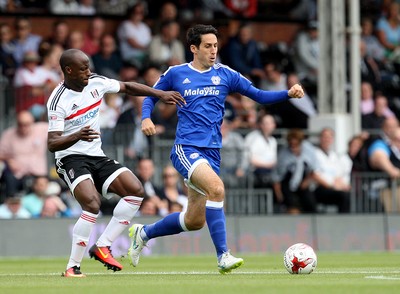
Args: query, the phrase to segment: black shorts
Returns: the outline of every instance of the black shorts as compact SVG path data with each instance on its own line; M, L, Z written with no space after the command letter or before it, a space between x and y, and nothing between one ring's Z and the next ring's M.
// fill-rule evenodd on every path
M118 162L107 157L98 157L79 155L70 155L56 160L56 170L59 176L68 186L72 194L77 185L84 180L88 179L92 180L98 192L106 198L109 199L114 195L107 193L108 188L114 179L123 172L129 170Z

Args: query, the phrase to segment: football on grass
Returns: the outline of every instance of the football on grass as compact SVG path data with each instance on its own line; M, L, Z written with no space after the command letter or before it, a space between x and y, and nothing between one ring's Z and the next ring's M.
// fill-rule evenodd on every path
M286 251L284 255L284 265L287 270L290 274L308 274L312 273L315 269L317 265L317 257L312 247L304 243L298 243L289 247Z

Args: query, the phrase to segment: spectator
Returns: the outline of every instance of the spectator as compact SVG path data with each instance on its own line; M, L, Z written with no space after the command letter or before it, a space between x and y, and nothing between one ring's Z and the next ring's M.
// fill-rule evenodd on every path
M159 189L155 184L153 180L155 169L153 160L150 158L140 158L137 164L136 173L138 178L141 182L144 188L145 192L145 198L152 198L157 197L162 193Z
M114 129L117 123L118 118L120 114L120 107L122 104L122 98L116 93L106 93L104 96L104 103L101 104L100 109L100 125L101 135L103 146L113 146L113 135Z
M49 4L49 9L52 14L62 15L79 14L79 5L77 1L75 0L51 0Z
M363 81L361 84L361 106L360 104L361 110L361 115L365 115L374 111L374 91L372 86L371 83L367 82L368 81Z
M297 129L291 129L287 135L287 142L288 146L279 151L277 165L272 174L273 186L277 202L283 204L286 212L290 214L298 214L302 212L307 213L316 213L316 202L315 197L311 188L311 184L318 175L315 173L317 165L315 149L309 142L305 141L304 131Z
M297 20L302 20L311 21L316 19L317 17L318 10L317 5L317 0L302 0L298 1L295 1L296 5L289 11L289 16L294 19Z
M393 150L397 149L391 147L396 147L398 146L393 144L396 143L399 127L392 129L392 125L394 125L394 120L386 120L384 126L386 126L387 130L384 138L378 138L374 140L368 149L368 158L370 166L373 170L378 171L383 171L392 178L400 178L400 166L397 162L398 160L397 153L392 154ZM395 164L391 160L396 160Z
M242 135L232 129L232 122L227 119L224 119L221 128L222 140L221 159L220 174L222 179L224 183L226 188L235 188L243 186L244 182L245 170L247 169L247 165L245 155L245 148L244 139Z
M376 59L381 62L385 62L386 58L385 53L385 49L383 45L381 43L376 36L374 30L374 25L371 18L367 17L363 17L361 21L361 39L365 44L366 53L368 56L372 56Z
M17 67L17 64L15 60L13 55L14 49L14 45L12 42L13 37L11 29L9 25L5 23L0 23L0 43L1 41L0 50L0 62L1 72L8 80L10 82L12 81Z
M133 5L130 4L134 1L128 0L97 0L96 3L96 10L98 14L103 15L112 15L121 16L125 15L128 9Z
M84 35L84 43L82 47L82 51L84 51L87 55L92 56L100 51L101 47L101 42L102 38L105 33L105 22L103 18L99 17L96 17L92 18L89 24L89 28L88 29Z
M172 21L178 21L178 10L176 4L172 2L169 1L165 2L163 0L159 12L158 10L158 15L154 18L156 19L152 26L154 31L154 35L160 33L162 23Z
M394 65L398 67L398 65L400 62L400 30L399 7L399 3L392 1L389 7L388 14L381 17L378 21L376 28L377 32L377 36L380 42L386 50L386 56L388 60L394 63ZM399 73L398 68L397 69L397 73Z
M360 60L361 76L361 80L370 82L373 85L374 89L379 89L383 87L381 69L379 64L377 60L372 56L370 56L367 54L365 41L361 40L360 43Z
M254 179L254 188L264 188L271 187L272 182L271 179L271 174L277 163L278 151L278 143L274 136L272 135L276 128L275 118L269 114L264 114L259 117L258 124L259 128L247 134L245 138L245 148L247 155L247 159L250 166L250 171L253 175Z
M234 15L238 17L248 18L252 18L256 16L258 11L258 1L254 0L245 0L240 2L232 0L225 0L224 3L227 9L228 10ZM231 13L227 13L228 16Z
M315 21L310 21L307 26L306 29L301 31L297 34L294 46L294 59L293 59L295 67L300 79L305 87L308 93L312 96L316 95L316 90L318 74L319 60L319 52L318 29L318 23Z
M2 134L0 140L0 162L3 161L6 167L3 172L1 180L5 187L6 195L13 195L21 191L25 188L25 181L30 177L40 175L45 175L48 173L47 158L47 132L48 124L44 122L34 122L34 118L30 112L26 111L21 111L17 116L17 126L6 129Z
M110 34L106 34L101 38L100 47L100 51L92 56L92 60L95 71L99 74L104 75L111 78L119 79L120 72L123 66L122 60L117 50L115 38Z
M141 2L137 2L128 12L128 18L119 25L117 32L120 51L123 61L134 65L140 69L144 68L148 58L147 50L152 38L151 29L144 21L145 15L145 5Z
M172 139L175 134L175 130L177 123L176 107L174 105L170 105L163 103L157 103L153 112L153 117L157 132L162 138L168 138ZM145 84L151 87L155 85L161 74L161 72L158 67L154 66L150 66L145 69L142 77Z
M283 90L287 88L287 77L285 73L283 71L282 66L278 63L274 61L272 61L264 64L264 74L263 78L260 82L260 87L265 90L272 90L274 91Z
M392 134L391 140L389 145L382 145L379 149L378 144L383 142L376 142L371 148L375 145L375 151L370 151L374 153L372 153L370 159L372 165L386 173L390 178L397 181L400 177L400 128L396 128ZM380 196L385 212L400 212L400 187L397 187L394 194L390 185L390 181L388 181L385 188L381 192Z
M22 219L28 219L32 216L31 215L21 204L21 200L20 196L15 196L11 197L7 197L4 203L0 205L0 219L15 219L13 218Z
M364 167L358 166L356 160L357 156L362 148L366 139L362 134L355 135L349 140L346 153L341 155L339 161L345 176L344 177L344 181L347 185L351 185L351 176L353 172L364 171Z
M388 111L388 102L386 96L378 92L374 98L374 108L373 112L363 115L362 116L361 121L362 129L365 130L376 130L381 128L382 124L386 117L392 117L395 115L390 111Z
M344 174L343 165L341 164L339 155L333 150L334 138L334 133L333 129L327 128L323 128L319 135L319 144L315 151L318 164L316 172L319 176L317 180L321 178L323 181L317 182L317 187L314 193L316 197L317 202L323 204L331 204L336 206L339 213L346 213L350 212L350 185L346 181L350 176L350 174Z
M361 84L361 113L362 115L366 115L374 112L375 105L374 92L372 85L368 82L364 81ZM384 110L384 116L387 117L391 117L395 116L391 109L387 106L386 106Z
M31 23L29 19L25 17L18 17L15 22L16 37L14 38L13 43L14 48L13 53L14 58L17 63L17 66L20 66L22 64L24 57L27 52L33 52L38 53L39 45L42 40L42 37L31 33Z
M42 66L39 66L40 58L36 52L32 51L33 52L26 52L24 56L22 67L18 68L14 77L13 84L15 88L15 101L16 111L19 112L23 110L28 110L35 109L35 119L40 121L40 116L45 112L45 104L51 92L60 81L60 77L46 68Z
M31 193L29 193L22 197L22 205L25 209L29 211L33 218L37 218L41 217L41 215L46 197L47 197L47 190L49 186L49 180L47 176L38 176L33 179L32 189Z
M390 211L394 209L391 204L392 198L392 192L390 188L390 180L397 180L400 176L400 158L397 147L400 147L397 140L400 135L399 123L397 119L392 118L385 119L380 137L374 137L366 147L361 149L362 150L367 149L368 171L379 171L383 172L387 175L388 179L380 179L377 181L371 181L370 194L370 201L376 201L380 193L381 200L383 204L385 211ZM381 191L376 191L377 188L371 185L378 182L380 185ZM364 151L361 155L365 155Z
M58 61L63 51L63 49L60 45L56 44L52 44L47 50L42 50L42 60L41 65L38 67L41 68L45 71L48 72L49 76L52 76L51 81L54 82L54 86L63 80L63 74L60 67L58 63Z
M161 25L160 33L154 36L151 41L149 47L149 62L157 66L163 71L167 70L168 67L180 64L185 62L185 49L183 43L179 39L180 27L177 21L164 21Z
M167 203L167 207L176 202L182 205L183 208L182 211L186 211L188 202L188 197L184 194L183 190L179 186L179 175L176 170L172 165L168 165L163 168L162 174L163 182L163 190L162 188L159 195L159 199ZM164 214L161 214L162 210L160 210L160 215L163 216L169 214L169 210L167 209Z
M257 124L257 104L251 99L239 93L232 93L227 96L226 100L226 104L230 105L232 110L231 111L235 118L234 121L234 129L252 129L256 128Z
M96 10L94 4L94 0L80 0L79 3L79 5L78 14L83 15L94 15L96 14Z
M150 145L149 138L142 132L141 127L142 105L145 98L145 96L136 96L133 100L134 110L135 108L134 124L135 128L134 129L133 136L131 140L128 145L128 147L125 152L129 159L137 159L143 157L150 157L150 152L149 147Z
M82 49L84 44L84 36L81 30L75 30L73 32L72 30L68 37L67 45L67 49L72 49L70 48L77 49Z
M251 23L245 23L240 26L236 36L230 38L224 49L222 53L222 59L227 59L224 62L250 79L257 83L264 77L264 73L262 67L260 51L259 51L257 43L253 37L253 29Z
M153 198L145 197L142 202L141 206L137 215L138 216L157 216L159 215L157 205L152 199Z
M307 129L309 117L315 116L317 112L315 108L314 103L310 96L306 92L302 100L294 101L298 99L291 99L282 103L263 107L269 111L279 117L279 126L282 128L298 128ZM282 70L280 65L274 62L270 62L265 64L264 68L265 72L265 79L261 79L261 87L266 90L271 90L276 91L289 89L294 85L300 83L299 79L297 74L293 73L286 75Z
M81 50L83 48L84 44L84 36L81 30L75 30L71 32L68 38L67 47L69 49L77 49ZM94 67L93 62L91 57L89 56L88 55L89 60L89 64L91 71Z
M52 31L50 36L45 41L51 44L57 44L61 46L63 47L61 48L67 49L67 45L70 28L66 21L59 19L54 22L52 26Z
M46 190L45 197L43 204L42 210L40 216L49 218L66 217L70 216L70 212L68 208L65 204L60 197L61 189L60 185L54 181L50 181Z
M144 71L142 76L143 80L144 83L149 86L154 86L160 77L162 73L158 67L154 66L148 66Z

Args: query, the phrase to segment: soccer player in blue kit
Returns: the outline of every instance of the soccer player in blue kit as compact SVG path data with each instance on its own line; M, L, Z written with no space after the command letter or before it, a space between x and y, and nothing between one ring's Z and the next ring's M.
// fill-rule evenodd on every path
M189 29L187 33L187 41L193 56L192 62L170 67L167 71L163 73L154 87L161 90L173 90L178 92L186 99L186 104L177 108L178 122L175 141L171 151L170 158L174 166L183 177L188 188L188 206L186 211L173 213L150 225L133 224L129 230L131 245L128 252L132 265L137 266L142 249L150 239L162 236L178 234L184 231L200 230L206 222L217 253L218 271L223 274L227 273L243 264L243 259L234 257L228 249L226 237L226 227L224 211L224 184L219 176L220 160L220 150L222 146L222 139L220 130L224 114L224 104L227 94L234 92L238 92L262 104L276 103L292 98L301 98L304 94L302 87L298 83L287 91L263 91L253 86L251 82L239 73L224 65L216 62L218 47L217 31L213 26L198 24ZM146 97L142 107L142 131L147 135L154 135L156 130L151 118L151 114L158 99L151 97Z

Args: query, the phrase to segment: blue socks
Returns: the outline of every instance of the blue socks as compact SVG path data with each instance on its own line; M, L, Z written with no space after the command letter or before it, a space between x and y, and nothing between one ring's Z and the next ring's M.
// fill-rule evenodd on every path
M181 213L180 212L176 212L171 214L170 214L165 217L162 219L150 225L145 225L144 227L144 231L147 236L147 239L143 238L146 242L148 240L150 239L162 236L178 234L183 231L184 231L181 225L180 224L179 217Z
M228 251L226 233L226 224L223 205L223 202L206 201L206 220L212 240L216 249L217 255L219 258L223 253ZM156 222L149 225L145 225L141 234L144 241L148 241L150 239L163 236L178 234L183 231L187 231L186 227L184 227L183 213L176 212L171 214Z
M227 245L226 234L226 224L224 212L223 207L223 202L216 202L208 200L206 204L206 220L210 233L213 242L216 249L218 258L224 253L228 251Z

